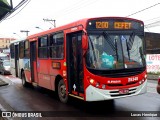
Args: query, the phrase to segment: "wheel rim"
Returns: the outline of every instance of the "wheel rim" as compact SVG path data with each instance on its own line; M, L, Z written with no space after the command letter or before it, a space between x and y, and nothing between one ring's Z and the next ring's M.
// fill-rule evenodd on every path
M62 84L59 89L59 91L60 97L64 99L65 97L66 99L66 88L64 84Z

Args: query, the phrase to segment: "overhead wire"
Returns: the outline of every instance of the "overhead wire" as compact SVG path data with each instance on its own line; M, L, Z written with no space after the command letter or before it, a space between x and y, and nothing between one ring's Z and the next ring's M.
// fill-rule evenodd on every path
M80 9L81 9L87 6L88 5L90 5L98 1L96 0L90 1L86 0L82 0L84 1L80 0L80 3L79 1L74 3L69 6L68 7L68 8L60 10L57 12L56 12L52 14L56 14L58 15L54 15L54 19L56 19L57 21L57 19L65 16L71 13L73 13Z
M139 13L152 8L160 4L160 3L157 3L153 5L138 11L127 16L125 17L130 17L131 16ZM160 20L156 21L155 21L149 24L147 24L144 26L149 32L149 29L147 28L151 27L155 27L156 25L156 24L160 22ZM153 20L159 18L160 18L160 17L156 17L158 18L149 19L148 22L149 20ZM150 25L152 26L149 26Z
M31 0L22 0L18 5L9 12L8 12L4 18L0 20L1 23L3 20L7 20L14 17L15 16L25 8ZM19 12L9 18L8 17L12 14L18 9L26 3L28 1L29 1Z
M139 13L149 9L156 6L160 4L160 3L157 3L153 5L143 9L131 14L125 17L130 17L131 16Z
M69 5L67 8L59 10L60 11L54 12L59 14L60 13L61 13L71 10L73 8L77 7L77 6L82 4L86 2L83 0L84 1L80 0L80 2L78 1L77 3L77 1L74 3ZM53 12L53 14L54 14L54 13Z
M151 21L157 19L159 19L160 17L160 16L146 20L143 20L146 22Z
M17 15L18 14L29 4L31 0L26 0L28 1L16 14L10 17L5 19L6 20L10 19ZM16 8L16 10L17 10L17 9Z
M64 12L63 14L65 15L59 14L59 12L57 16L55 16L55 18L59 18L63 16L65 16L71 13L74 13L76 9L77 10L78 10L87 6L88 5L90 5L96 2L98 0L93 0L95 1L86 1L88 2L85 1L77 5L78 6L71 7L65 11Z

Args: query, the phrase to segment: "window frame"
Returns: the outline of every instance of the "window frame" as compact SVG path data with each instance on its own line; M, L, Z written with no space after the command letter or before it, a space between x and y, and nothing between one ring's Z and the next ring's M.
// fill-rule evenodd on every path
M10 54L11 59L14 59L15 57L15 46L13 42L10 46L10 48L11 56Z
M26 49L24 48L24 41L19 42L19 57L21 59L24 58L24 49ZM21 49L21 44L23 45ZM22 49L22 50L21 50Z
M64 52L65 54L64 49L64 36L65 38L64 34L65 35L63 31L59 31L61 32L58 32L50 34L50 35L49 39L50 37L49 45L49 54L50 52L49 56L50 58L56 60L60 60L64 59ZM62 34L61 36L63 37L58 37L58 39L62 39L62 44L58 45L59 44L54 44L53 41L53 36L59 35ZM52 51L53 53L52 49L54 48L57 49L57 48L60 50L55 50L56 57L54 57L53 58L53 54ZM59 51L61 51L61 53L58 54ZM58 47L62 47L63 48L58 48ZM57 57L58 56L59 56L59 54L60 56L60 57ZM63 54L61 55L60 54Z
M24 43L24 58L30 58L30 50L29 52L30 48L30 46L29 42L30 44L29 40L25 40ZM26 42L28 46L26 48Z
M48 45L49 43L49 36L47 35L45 35L38 38L38 58L41 59L48 59L49 57ZM41 46L41 42L42 38L45 38L43 37L47 37L47 44L45 46ZM43 49L47 50L45 51L47 55L45 57L43 52L40 52L42 48L43 51ZM43 56L43 57L42 58L42 56Z

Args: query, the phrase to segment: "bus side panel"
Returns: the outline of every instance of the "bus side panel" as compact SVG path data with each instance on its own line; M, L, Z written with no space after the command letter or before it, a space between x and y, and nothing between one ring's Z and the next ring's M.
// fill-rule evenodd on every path
M38 83L37 72L37 63L35 62L33 62L34 72L34 82Z
M55 90L55 77L58 75L63 76L62 71L65 71L66 70L65 66L64 68L62 63L65 63L61 61L64 61L62 60L50 60L49 63L49 72L51 79L51 84L50 82L51 86L51 89L54 90ZM55 67L54 64L58 64L60 66Z
M51 80L49 75L43 74L38 74L39 84L39 86L49 89L51 89L51 87L50 80Z
M49 64L48 60L43 60L45 59L41 60L43 59L40 60L39 58L37 65L38 63L37 67L38 75L38 79L39 81L38 82L39 86L46 87L44 88L51 89L51 85L50 82L51 84L49 73L49 69L48 64Z
M11 59L10 62L11 60L11 67L10 65L11 69L12 70L10 70L12 75L15 76L16 76L15 67L15 59Z
M51 90L55 91L55 76L51 75Z
M24 70L25 76L27 82L31 83L31 72L28 70Z
M21 78L21 70L24 70L24 64L23 59L19 59L19 66L18 73L18 77Z

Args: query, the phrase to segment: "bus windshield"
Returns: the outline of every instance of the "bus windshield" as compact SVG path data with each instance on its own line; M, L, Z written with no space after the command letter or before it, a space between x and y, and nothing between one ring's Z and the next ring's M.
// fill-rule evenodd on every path
M144 40L143 42L144 37L143 35L137 34L133 32L128 32L130 33L124 32L126 33L121 32L111 33L113 32L102 31L104 32L96 33L92 33L88 34L89 48L87 52L86 61L87 67L91 69L107 70L122 69L140 68L145 66L144 46Z

